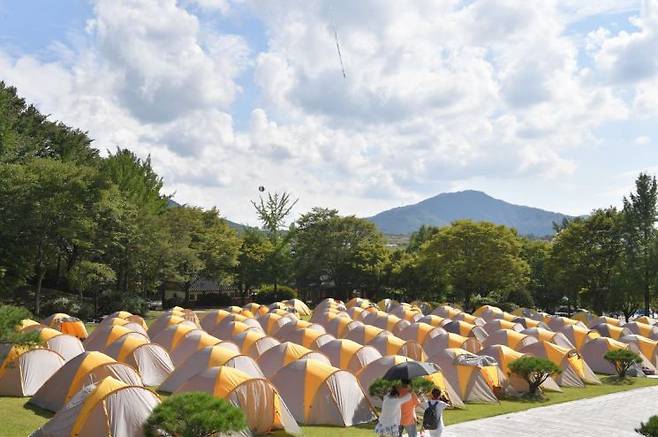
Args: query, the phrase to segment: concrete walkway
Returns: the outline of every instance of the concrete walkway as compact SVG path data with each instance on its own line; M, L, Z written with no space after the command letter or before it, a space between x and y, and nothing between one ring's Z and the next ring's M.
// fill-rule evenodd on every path
M521 412L461 423L447 427L443 437L504 437L521 436L544 437L569 437L573 436L584 437L641 437L633 431L642 421L646 421L651 415L658 415L658 387L649 387L582 400L531 409Z

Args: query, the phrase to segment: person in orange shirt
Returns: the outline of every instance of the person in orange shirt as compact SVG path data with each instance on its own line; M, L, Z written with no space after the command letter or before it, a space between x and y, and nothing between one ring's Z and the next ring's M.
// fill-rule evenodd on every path
M406 429L408 437L417 437L417 424L416 407L420 405L421 403L415 394L410 390L410 381L403 381L403 385L400 390L400 395L403 396L409 393L411 394L411 399L401 405L400 435L401 436Z

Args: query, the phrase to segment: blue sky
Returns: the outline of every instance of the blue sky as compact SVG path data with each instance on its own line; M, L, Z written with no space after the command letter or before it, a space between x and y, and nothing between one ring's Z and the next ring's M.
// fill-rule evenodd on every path
M336 207L343 213L364 216L447 191L475 188L509 201L572 214L585 214L593 208L619 204L639 171L658 172L658 0L549 1L493 0L451 1L333 0L0 0L0 79L17 87L22 95L52 117L88 131L101 151L119 145L149 156L178 201L209 207L216 204L227 217L252 224L256 218L249 204L260 184L277 191L288 190L300 198L297 214L316 205ZM332 28L337 30L348 77L342 78Z

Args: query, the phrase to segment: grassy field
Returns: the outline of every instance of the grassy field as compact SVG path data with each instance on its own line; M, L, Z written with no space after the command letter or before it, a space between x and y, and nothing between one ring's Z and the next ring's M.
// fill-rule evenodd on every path
M559 403L588 398L633 389L658 385L658 379L639 378L633 379L627 384L615 384L612 380L604 378L604 384L597 386L588 386L582 389L575 389L565 388L563 393L549 393L546 401L541 402L533 401L502 401L498 404L468 404L464 410L452 410L445 413L445 424L451 424L525 410ZM26 404L28 398L14 398L0 397L0 409L3 419L1 435L7 437L23 437L28 435L46 422L53 414ZM348 437L373 436L372 425L358 427L346 428L322 427L304 427L304 436L309 437ZM273 434L278 437L282 437L287 434L281 432Z

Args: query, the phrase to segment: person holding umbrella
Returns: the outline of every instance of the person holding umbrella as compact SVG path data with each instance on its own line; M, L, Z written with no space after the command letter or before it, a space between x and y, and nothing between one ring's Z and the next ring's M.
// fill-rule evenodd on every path
M411 380L403 380L403 386L400 390L400 393L405 396L410 396L410 399L401 404L401 415L399 432L399 436L402 437L405 429L409 437L417 437L417 423L416 408L421 404L418 398L411 388Z
M401 397L397 386L393 386L389 393L384 396L382 404L381 413L377 424L374 431L381 437L398 437L400 433L401 411L402 404L412 399L410 393Z
M417 419L415 409L420 403L417 397L410 388L411 379L431 375L439 371L438 367L432 363L424 363L413 361L408 361L396 365L390 368L385 374L383 378L389 380L401 380L404 386L399 391L402 397L409 396L409 399L402 403L400 409L400 418L399 437L406 430L409 437L417 437L417 431L416 423Z

